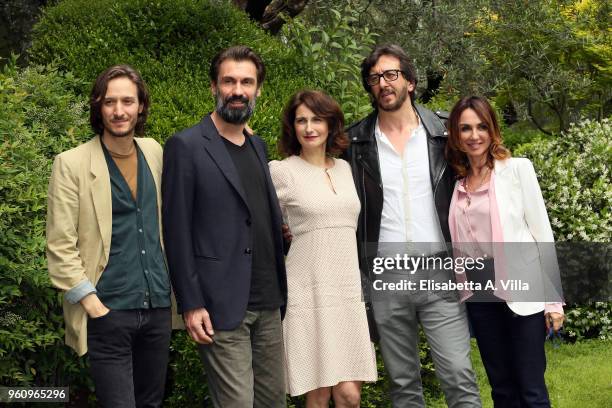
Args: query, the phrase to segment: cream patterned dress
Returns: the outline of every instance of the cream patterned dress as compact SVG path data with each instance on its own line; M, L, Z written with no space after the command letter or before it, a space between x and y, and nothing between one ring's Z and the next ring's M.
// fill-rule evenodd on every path
M356 242L356 229L360 206L348 162L334 158L334 166L327 170L313 165L296 156L291 156L283 161L271 161L270 166L271 176L276 189L285 222L289 225L293 238L286 260L288 287L288 300L286 316L283 321L283 334L288 394L300 395L317 388L333 386L343 381L376 381L377 377L375 351L370 341L365 306L362 299Z

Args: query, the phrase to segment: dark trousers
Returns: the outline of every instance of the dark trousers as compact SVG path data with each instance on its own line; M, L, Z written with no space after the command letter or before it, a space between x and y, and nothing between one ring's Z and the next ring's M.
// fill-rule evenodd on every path
M169 307L160 309L112 310L106 315L95 319L88 319L87 328L88 353L91 373L94 383L99 407L119 408L148 407L162 407L171 333L171 312Z
M544 345L546 333L545 329L544 312L526 316L515 315L505 302L484 303L478 302L467 302L468 315L478 344L479 349L492 391L492 399L496 408L513 408L550 407L550 403L544 377L546 362Z

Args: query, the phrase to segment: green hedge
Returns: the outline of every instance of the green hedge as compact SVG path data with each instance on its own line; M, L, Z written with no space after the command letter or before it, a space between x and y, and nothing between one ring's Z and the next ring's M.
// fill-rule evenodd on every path
M74 90L84 85L71 75L43 68L30 68L18 72L12 63L0 75L0 132L2 143L0 147L0 385L33 385L68 384L87 388L89 381L83 370L85 362L77 360L63 344L63 321L60 298L57 291L50 286L44 253L47 184L53 156L89 138L85 106L81 98L76 96Z
M280 131L279 113L291 94L301 88L313 85L311 71L307 71L296 51L259 29L246 15L223 1L194 0L155 1L151 0L67 0L45 10L40 21L33 29L33 43L29 52L32 63L48 64L53 62L64 71L70 71L86 81L81 93L87 94L94 79L103 70L112 64L125 63L131 64L141 72L151 90L152 102L147 135L162 142L175 132L196 123L214 107L209 85L208 73L210 61L218 51L231 45L242 44L252 47L266 63L267 75L255 114L249 124L271 145L275 145Z
M242 14L221 1L150 1L144 0L102 1L67 0L47 9L34 31L30 54L32 61L59 69L33 67L22 71L10 67L0 76L0 132L2 139L0 154L0 380L2 385L34 384L45 385L70 385L73 390L91 388L84 361L63 345L63 324L58 293L49 285L44 255L44 232L46 189L52 157L90 138L85 102L92 82L98 73L111 64L130 63L140 70L151 88L153 101L147 134L162 142L176 131L193 124L213 108L207 74L210 59L218 50L234 44L246 44L258 51L267 63L268 76L251 125L273 148L279 132L279 113L291 93L305 86L323 86L330 81L339 84L339 100L352 102L360 113L365 101L339 74L318 80L315 74L336 72L328 67L343 62L327 61L324 69L313 67L315 46L325 40L308 40L302 26L281 41L262 32ZM166 406L175 407L202 406L207 394L196 349L183 331L173 336ZM562 157L565 148L563 139L555 139L551 145L527 145L521 152L532 155L548 202L557 196L549 194L557 177L547 178L547 174L555 174L545 154L549 150ZM364 385L363 406L377 407L389 405L382 365L379 360L381 379L376 385ZM579 232L580 219L571 208L549 209L562 224L554 223L555 232L566 234L565 224ZM425 346L421 350L426 391L437 396L440 392L433 378L434 371ZM610 194L586 171L577 175L582 189L596 192L597 200L603 190L609 207ZM596 150L589 150L595 167L598 162L609 163L609 147L602 149L596 145ZM572 160L558 163L570 170L573 165ZM329 53L318 57L332 59L336 54ZM301 400L295 399L290 402L298 407ZM342 32L351 32L348 24ZM344 27L340 17L337 25Z
M532 160L537 173L556 241L566 241L572 250L581 252L573 254L576 259L593 261L591 262L576 262L568 270L569 276L565 276L565 291L572 291L576 293L594 286L609 287L609 263L606 271L601 253L593 253L593 248L583 243L610 243L612 236L612 184L610 184L612 167L612 122L609 118L599 122L587 120L571 125L568 131L558 136L545 138L523 145L516 149L515 155L528 157ZM612 339L612 303L600 301L605 299L601 298L599 302L583 305L568 305L566 313L565 333L570 340L580 340L586 338Z

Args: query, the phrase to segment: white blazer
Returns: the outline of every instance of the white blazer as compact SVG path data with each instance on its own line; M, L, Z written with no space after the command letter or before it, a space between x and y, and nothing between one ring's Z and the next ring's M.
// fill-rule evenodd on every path
M506 243L553 243L554 239L544 201L532 163L527 158L511 158L506 160L496 161L492 177L493 187L490 191L491 207L492 241ZM530 282L534 282L533 276L542 276L544 281L553 275L553 280L542 283L548 287L561 287L558 277L558 265L553 245L526 245L522 247L511 245L494 245L495 270L503 269L497 264L505 257L513 261L506 264L508 274L514 278L518 276L530 276ZM562 312L560 302L550 302L550 307L543 301L531 301L527 302L507 301L509 308L516 314L525 316L546 310ZM453 195L449 217L449 225L452 236L456 236L456 225L455 212L457 196L457 184ZM529 289L541 291L544 300L544 293L542 287ZM497 251L504 249L505 254L499 257ZM546 269L553 268L553 272L549 270L543 271L544 265Z

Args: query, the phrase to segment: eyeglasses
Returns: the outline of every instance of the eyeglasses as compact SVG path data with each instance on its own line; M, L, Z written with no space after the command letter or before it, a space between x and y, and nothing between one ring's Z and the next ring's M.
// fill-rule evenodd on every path
M385 81L390 82L394 81L398 78L400 73L405 74L400 70L394 69L392 70L387 70L379 74L371 74L366 77L367 84L371 86L375 86L379 84L381 76Z

